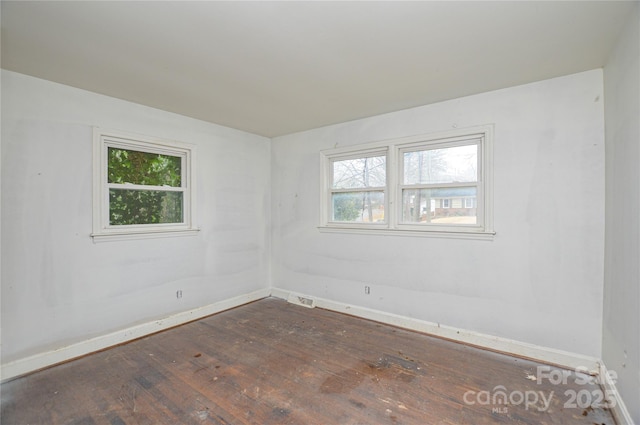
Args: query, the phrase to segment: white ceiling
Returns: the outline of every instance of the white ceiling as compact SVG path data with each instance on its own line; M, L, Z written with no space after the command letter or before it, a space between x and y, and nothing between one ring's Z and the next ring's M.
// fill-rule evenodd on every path
M597 1L419 2L191 2L179 1L107 2L1 1L3 68L270 137L596 68L603 66L634 2Z

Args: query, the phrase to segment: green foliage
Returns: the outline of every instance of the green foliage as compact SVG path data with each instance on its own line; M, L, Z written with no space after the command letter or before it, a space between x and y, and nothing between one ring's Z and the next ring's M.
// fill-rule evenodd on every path
M125 190L117 189L109 189L109 204L110 208L109 215L111 225L153 224L168 223L179 223L183 221L182 207L183 203L183 194L179 192Z
M162 186L181 187L181 157L171 156L114 148L109 148L108 165L108 183L159 186L158 190L143 190L127 187L120 189L110 188L109 193L109 220L111 225L153 224L166 223L179 223L183 221L183 193L171 191L161 190Z
M143 185L155 185L160 186L165 185L175 187L181 187L181 158L177 156L172 156L129 150L113 148L109 148L108 163L108 183L129 183Z
M333 212L335 221L344 221L349 222L354 221L360 217L362 212L363 206L362 198L363 197L347 193L342 194L335 194L333 197Z

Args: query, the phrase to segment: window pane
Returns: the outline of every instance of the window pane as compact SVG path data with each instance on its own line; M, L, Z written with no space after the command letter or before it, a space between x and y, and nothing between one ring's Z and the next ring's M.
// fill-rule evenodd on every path
M384 222L385 218L384 209L384 191L371 191L367 192L332 193L332 221L347 222L361 222L365 223Z
M181 187L181 157L108 147L108 183L129 183L143 185L153 185L162 186Z
M118 225L148 224L171 223L183 223L183 192L151 191L116 189L109 189L109 225Z
M386 184L386 156L360 158L337 161L333 162L333 169L332 188L340 189L355 188L384 187Z
M404 184L434 184L460 182L473 182L477 181L477 145L471 145L448 148L417 151L404 153Z
M413 189L407 189L403 190L403 222L408 223L458 224L477 224L477 188L473 187L466 187L464 188Z

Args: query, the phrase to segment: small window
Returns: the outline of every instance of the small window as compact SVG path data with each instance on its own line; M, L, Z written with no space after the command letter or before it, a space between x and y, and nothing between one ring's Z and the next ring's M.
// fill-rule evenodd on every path
M472 198L464 198L464 208L475 208L476 206L476 198L474 197Z
M367 231L402 232L409 234L453 235L457 237L490 237L494 234L492 226L491 179L492 126L475 128L431 135L418 136L357 146L338 148L321 152L321 229L329 231Z
M122 134L95 129L94 138L94 231L92 235L95 240L118 237L123 238L178 235L191 233L197 230L194 226L193 187L193 146L187 144Z
M369 152L356 156L340 156L329 159L330 175L330 183L328 212L329 216L328 221L332 223L346 223L359 224L386 223L385 208L387 197L386 180L387 166L385 152Z

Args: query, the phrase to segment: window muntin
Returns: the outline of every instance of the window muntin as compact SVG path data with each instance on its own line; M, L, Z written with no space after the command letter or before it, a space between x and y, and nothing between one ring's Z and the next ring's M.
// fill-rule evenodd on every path
M409 235L428 235L480 239L490 239L494 235L492 219L492 178L491 169L493 125L449 131L438 134L415 136L399 139L333 149L321 152L321 214L320 229L330 231L379 232L383 234L390 232ZM380 172L378 181L363 178L372 167L372 157L385 158L384 177ZM367 196L376 200L369 203Z
M337 223L343 222L360 223L385 223L385 216L387 160L386 154L375 153L370 155L342 158L335 158L330 161L331 172L330 191L330 221Z
M193 146L182 143L129 135L94 129L94 231L92 235L95 241L107 237L127 235L132 236L158 236L198 231L194 226L193 191Z

